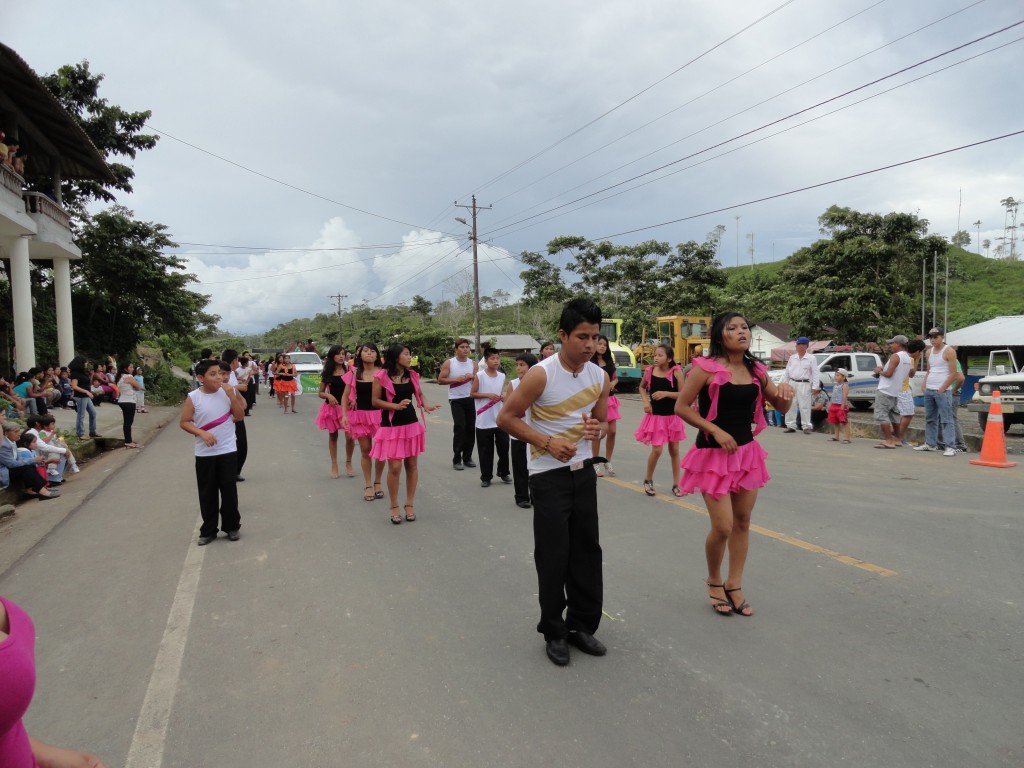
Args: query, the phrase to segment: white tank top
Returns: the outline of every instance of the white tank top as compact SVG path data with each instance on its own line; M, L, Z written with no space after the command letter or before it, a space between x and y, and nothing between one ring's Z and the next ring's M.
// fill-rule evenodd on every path
M469 357L465 362L461 362L456 358L452 357L449 361L449 377L454 378L473 373L474 361ZM448 399L451 400L470 397L472 379L468 379L465 383L458 385L449 385Z
M490 406L481 413L477 413L475 422L476 428L483 429L497 428L497 416L501 409L503 403L482 399L474 399L477 412L486 406ZM478 392L485 393L501 394L503 390L505 381L505 373L499 370L494 378L482 370L477 373L478 385ZM489 404L496 402L493 406Z
M950 367L948 362L943 358L943 354L947 346L945 345L937 352L931 352L928 359L929 367L925 385L926 389L933 390L938 390L950 375Z
M601 395L606 378L605 372L595 364L587 362L576 377L561 366L559 355L556 354L537 364L546 372L547 381L544 390L528 411L530 426L546 436L561 437L576 443L578 448L573 461L592 458L591 442L583 439L583 413L591 411ZM528 468L531 475L567 466L537 446L530 445L529 449Z
M228 418L218 425L206 430L215 436L217 442L212 446L208 446L201 438L195 437L195 456L213 456L237 451L234 421L230 415L231 406L229 396L220 388L214 393L205 393L200 388L190 392L188 396L192 400L195 410L193 424L197 427L202 427L228 413Z

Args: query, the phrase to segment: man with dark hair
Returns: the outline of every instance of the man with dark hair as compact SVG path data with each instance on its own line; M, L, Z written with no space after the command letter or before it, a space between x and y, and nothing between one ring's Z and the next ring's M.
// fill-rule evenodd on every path
M496 451L498 457L497 466L497 474L504 483L512 483L509 462L509 436L497 427L497 417L500 413L504 397L505 375L500 366L501 355L498 350L484 346L484 367L477 374L471 385L471 396L479 405L475 412L476 422L476 441L481 473L481 487L489 487L494 475L494 456Z
M228 385L236 389L245 401L249 380L250 371L248 367L242 367L237 351L232 349L226 349L221 356L221 361L229 366L229 374L227 378ZM237 468L237 483L245 480L241 473L247 457L247 435L243 411L243 418L234 422L236 436Z
M472 457L475 440L475 425L476 417L474 401L471 395L471 383L474 379L478 370L476 362L470 359L471 344L468 339L460 338L455 341L455 356L447 360L442 364L437 381L439 385L450 387L448 395L453 421L453 469L462 470L466 467L475 468Z
M541 617L536 629L545 636L547 657L559 667L569 664L569 643L590 655L603 656L608 649L593 636L601 620L603 601L602 552L599 540L596 481L590 442L603 436L606 426L609 381L603 370L591 362L600 332L601 309L590 299L575 299L564 307L559 324L561 351L529 369L497 418L499 428L530 445L528 462L534 511L535 562L538 576ZM522 417L529 412L529 424Z

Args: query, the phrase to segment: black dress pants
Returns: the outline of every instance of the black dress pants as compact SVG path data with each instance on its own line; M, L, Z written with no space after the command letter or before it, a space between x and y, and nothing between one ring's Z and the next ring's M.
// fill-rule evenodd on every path
M202 524L200 530L200 537L214 537L218 531L218 525L226 532L239 530L240 526L236 480L238 474L236 451L212 456L197 456L195 460L197 482Z
M118 402L119 406L122 411L123 423L123 434L125 443L132 443L132 428L137 407L135 401L128 403L124 403Z
M453 420L453 463L460 463L472 460L473 451L475 440L475 423L476 419L475 400L469 397L453 399L449 401Z
M588 460L580 470L572 471L568 466L529 476L534 508L535 563L538 575L541 616L537 629L547 640L566 637L569 631L579 630L592 634L597 630L602 615L603 597L602 552L599 540L595 471Z
M247 435L245 421L234 422L236 438L237 468L236 476L241 475L243 467L247 457Z
M493 477L495 448L497 450L498 462L497 473L500 478L509 475L509 435L496 427L485 429L476 428L476 438L481 480L490 481Z
M519 440L511 440L510 447L511 464L514 484L515 503L531 502L527 456L528 444Z

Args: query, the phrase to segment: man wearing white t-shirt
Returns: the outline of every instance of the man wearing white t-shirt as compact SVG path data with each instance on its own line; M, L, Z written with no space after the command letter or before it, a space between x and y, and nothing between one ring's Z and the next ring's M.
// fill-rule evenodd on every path
M879 425L885 438L875 448L892 449L901 446L898 430L901 418L898 406L898 399L904 383L909 375L912 364L912 359L907 351L908 339L905 335L896 335L888 341L891 354L885 366L876 366L874 373L880 375L874 405L874 419Z
M462 470L466 467L472 468L477 465L471 460L475 441L475 411L474 400L471 396L471 384L477 372L477 363L469 358L471 347L469 340L464 338L458 338L455 344L455 356L445 361L440 370L437 381L439 385L449 387L448 397L453 421L453 469Z

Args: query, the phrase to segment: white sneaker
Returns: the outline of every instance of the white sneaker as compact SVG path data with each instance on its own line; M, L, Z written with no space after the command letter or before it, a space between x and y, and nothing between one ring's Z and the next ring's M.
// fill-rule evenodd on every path
M80 469L78 465L76 464L70 468L71 473L79 473Z
M913 448L913 450L918 451L936 451L939 450L935 447L930 446L926 443L922 443L922 444Z
M604 477L605 473L604 464L596 464L594 468L595 468L595 473L597 477Z
M608 476L615 477L615 472L612 463L608 462L605 466L605 470Z
M950 456L955 456L956 454L956 450L950 447L947 447L943 452L943 456L949 457Z

